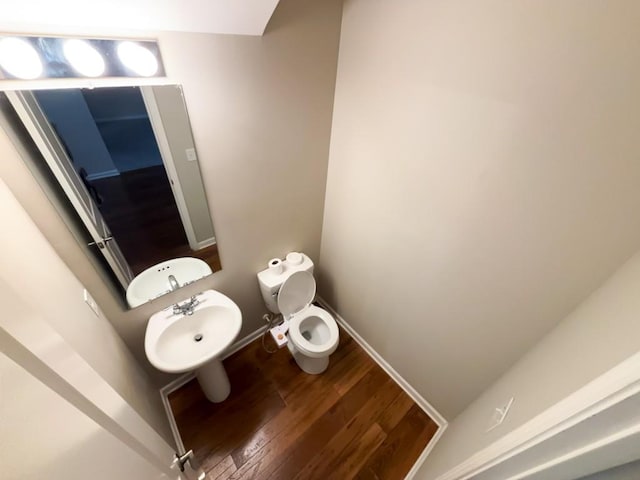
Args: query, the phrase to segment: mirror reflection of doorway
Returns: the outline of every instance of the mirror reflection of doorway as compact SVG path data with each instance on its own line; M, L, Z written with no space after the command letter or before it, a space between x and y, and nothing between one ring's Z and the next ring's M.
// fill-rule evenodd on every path
M211 264L214 271L220 268L216 244L194 251L190 246L140 89L119 87L88 90L71 89L37 91L35 96L42 110L64 146L74 171L79 175L105 221L134 275L151 266L171 258L186 256L198 257Z

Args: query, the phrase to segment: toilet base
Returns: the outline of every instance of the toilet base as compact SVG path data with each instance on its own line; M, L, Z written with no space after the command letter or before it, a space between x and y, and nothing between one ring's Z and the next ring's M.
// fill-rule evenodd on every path
M323 373L328 368L329 362L329 356L317 358L307 356L301 353L290 340L287 344L289 350L299 367L305 372L309 374L315 375Z

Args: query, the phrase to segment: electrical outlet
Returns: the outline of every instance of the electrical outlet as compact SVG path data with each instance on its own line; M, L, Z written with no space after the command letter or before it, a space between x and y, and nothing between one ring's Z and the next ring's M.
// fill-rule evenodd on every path
M98 305L90 294L85 287L84 292L84 300L88 305L94 313L95 315L99 317L100 316L99 311Z
M495 409L490 419L489 428L488 426L487 432L491 431L503 423L514 401L514 397L511 397L506 403L499 407L495 408Z

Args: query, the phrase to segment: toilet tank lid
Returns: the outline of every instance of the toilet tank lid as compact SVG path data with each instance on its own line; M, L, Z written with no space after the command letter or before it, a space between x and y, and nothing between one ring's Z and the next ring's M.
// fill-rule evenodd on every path
M283 283L278 293L278 297L277 301L279 310L285 318L289 318L296 313L309 306L315 296L316 288L316 283L312 274L306 271L298 271L289 276Z

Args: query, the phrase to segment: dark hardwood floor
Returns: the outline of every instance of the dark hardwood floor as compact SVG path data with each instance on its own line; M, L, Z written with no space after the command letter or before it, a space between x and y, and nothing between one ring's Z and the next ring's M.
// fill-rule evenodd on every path
M161 165L132 171L123 172L119 175L96 180L90 182L102 199L100 210L111 232L135 274L139 273L148 267L169 259L184 256L200 258L206 262L216 271L221 268L217 245L195 251L191 251L164 167Z
M173 393L169 399L185 447L193 450L211 480L308 480L317 479L402 480L437 430L437 426L385 372L341 329L340 346L331 357L329 369L319 376L308 375L300 370L285 347L271 356L263 350L260 339L224 361L232 386L232 393L226 401L218 405L207 402L195 379Z

